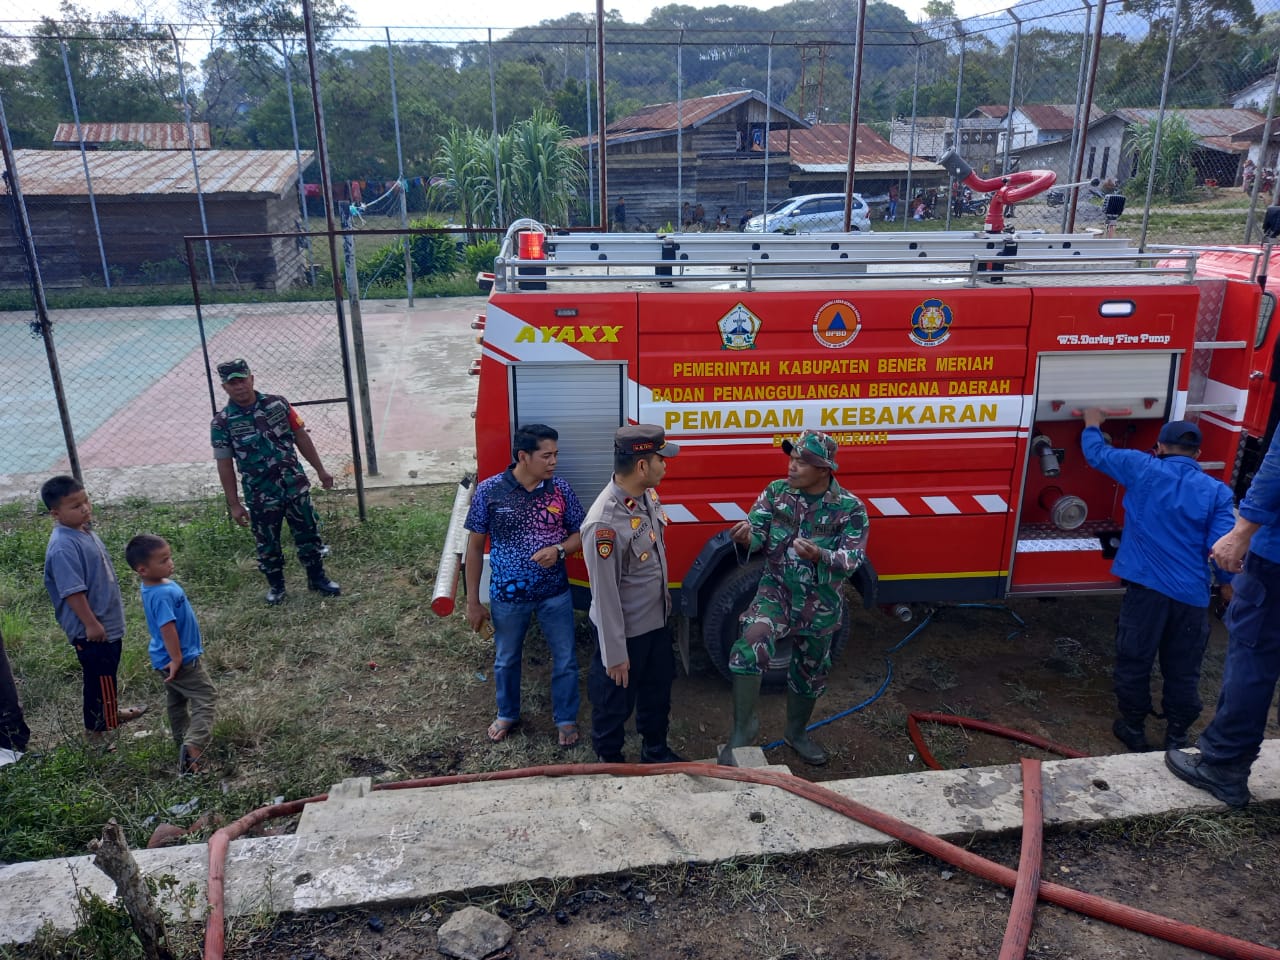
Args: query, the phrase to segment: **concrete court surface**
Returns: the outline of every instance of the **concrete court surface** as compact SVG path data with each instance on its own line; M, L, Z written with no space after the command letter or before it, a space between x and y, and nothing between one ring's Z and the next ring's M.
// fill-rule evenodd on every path
M194 306L55 311L53 318L56 344L86 485L98 500L137 495L175 501L219 490L208 442L208 426L212 410ZM466 372L479 350L469 323L484 307L484 297L418 300L411 310L405 301L367 301L362 310L378 476L365 476L369 486L451 482L473 467L476 378ZM251 361L259 390L282 394L295 403L341 396L344 391L333 303L321 303L214 305L203 310L211 362L242 355ZM44 349L15 314L0 318L0 435L0 502L31 497L46 477L69 469ZM347 410L343 403L299 406L327 466L345 488L353 485ZM220 406L225 398L215 383L215 396Z
M652 866L886 844L891 838L777 788L684 774L639 777L573 776L370 792L369 778L350 779L334 787L327 800L305 808L294 835L241 839L230 846L225 870L228 916L334 909L411 901L541 879L600 876ZM824 787L961 845L968 837L1021 830L1022 778L1016 764L824 782ZM1045 825L1091 825L1105 820L1225 809L1209 795L1180 782L1164 768L1163 754L1152 752L1048 762L1042 765ZM28 942L46 920L62 931L75 927L76 887L109 898L112 883L84 857L0 866L0 942ZM145 874L176 877L176 891L191 883L199 893L183 907L172 892L165 908L176 918L201 920L208 864L205 844L137 851L137 859ZM1255 802L1280 800L1280 741L1265 741L1249 782ZM764 766L763 753L751 747L753 764Z

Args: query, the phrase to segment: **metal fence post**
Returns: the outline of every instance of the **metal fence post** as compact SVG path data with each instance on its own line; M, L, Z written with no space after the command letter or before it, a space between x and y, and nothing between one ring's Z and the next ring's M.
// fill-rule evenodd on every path
M83 476L68 405L54 342L53 333L32 230L21 188L2 97L0 95L0 150L5 164L4 177L8 187L20 244L27 263L36 318L32 326L44 344L70 468L74 477L83 483Z
M363 468L356 417L350 355L341 290L342 286L333 215L332 186L330 180L327 141L318 73L313 14L311 0L302 0L308 71L311 86L318 158L325 204L327 233L339 339L352 448L352 457L359 516L362 521L366 519Z
M1067 160L1067 182L1074 182L1075 159L1077 148L1077 141L1081 134L1081 125L1087 121L1081 117L1088 51L1092 22L1093 4L1088 0L1082 0L1083 6L1086 12L1085 25L1081 41L1081 52L1077 83L1075 120ZM1072 209L1073 188L1067 188L1060 220L1060 232L1067 232Z
M1001 173L1007 175L1009 171L1011 143L1013 132L1013 116L1018 75L1023 23L1012 7L1005 12L1015 21L1015 31L1009 91L1009 97L1005 123L1006 130L1004 140L1004 147L1002 152Z
M292 134L293 147L297 172L297 185L302 223L302 231L306 235L305 246L307 257L307 267L306 271L309 285L315 285L315 269L311 246L311 235L309 225L309 217L306 204L304 176L300 152L300 146L291 70L291 56L287 47L284 47L284 65L286 88Z
M200 215L202 231L206 236L210 232L208 226L193 132L191 113L183 69L181 52L174 27L168 25L174 48L186 129L193 171L193 177ZM216 282L211 244L206 239L205 247L211 286L216 286Z
M596 0L596 55L598 139L598 168L600 188L600 225L605 230L609 230L609 217L607 182L606 103L604 44L604 0Z
M766 98L763 173L763 193L761 210L762 222L762 232L768 233L770 145L770 114L772 107L772 65L774 33L771 33L767 53Z
M1156 129L1152 149L1152 155L1148 173L1148 179L1139 244L1139 250L1145 249L1158 159L1163 130L1163 125L1171 76L1180 16L1181 0L1174 0L1174 7L1168 42L1157 117Z
M78 106L78 100L69 64L69 60L65 40L58 38L70 99L78 144L82 162L93 223L103 271L104 285L108 290L112 286L109 268L105 252L102 233L90 171L87 159L87 151Z
M959 52L957 76L957 90L953 121L953 140L952 149L958 154L960 150L960 114L966 50L966 34L959 20L953 22L953 28L959 41ZM948 172L948 194L946 198L946 215L945 228L950 230L955 198L959 196L959 187L954 175Z
M595 194L596 182L593 170L592 139L593 113L593 101L591 93L590 51L591 52L590 34L588 30L584 44L584 83L586 98L585 108L586 124L587 170L588 202L588 222L594 225L597 221L595 210Z
M494 163L494 179L497 207L497 227L505 226L503 189L501 177L501 147L497 112L495 71L493 57L492 29L489 28L487 44L492 125Z
M857 153L857 130L860 114L860 100L862 76L862 59L864 44L867 0L859 0L855 38L855 57L854 75L851 95L850 124L848 147L848 161L846 175L843 224L845 233L851 230L852 196L855 184L855 172Z
M1248 217L1246 226L1245 243L1251 242L1252 234L1256 221L1256 211L1261 185L1264 179L1263 172L1266 167L1268 145L1275 120L1275 105L1277 97L1280 97L1280 56L1278 56L1272 87L1271 95L1268 99L1268 105L1262 135L1258 161L1255 168L1254 180L1251 191ZM1277 202L1275 197L1280 196L1280 192L1275 192L1271 203ZM1277 170L1277 186L1280 186L1280 170ZM1276 167L1280 167L1279 161Z
M1083 101L1080 109L1083 116L1079 123L1079 134L1074 167L1073 182L1078 182L1082 176L1084 153L1093 101L1093 96L1096 80L1098 61L1104 27L1107 0L1099 0L1088 63L1088 69ZM1079 189L1075 188L1068 199L1069 219L1067 225L1067 232L1074 231Z
M367 361L364 341L358 272L356 266L354 239L349 232L351 228L350 205L344 205L341 216L343 256L351 324L353 350L356 367L356 382L359 393L362 423L364 434L368 473L373 477L378 474L375 438L368 385Z
M913 165L916 149L916 137L919 84L922 51L923 47L920 41L919 32L912 30L912 36L915 47L914 77L912 92L912 110L909 140L907 177L904 198L903 228L905 230L912 215L911 209L913 196L912 190Z
M676 225L676 232L682 232L685 227L683 213L683 162L684 158L683 147L683 39L684 31L681 29L677 41L677 127L676 133L677 145L677 186L674 221Z
M393 117L398 168L398 184L401 227L408 229L407 205L407 183L404 172L403 154L393 51L389 28L384 28L387 44ZM412 238L407 236L404 239L407 298L410 309L414 306L414 284L411 242ZM373 460L372 447L370 447L370 473L377 473Z

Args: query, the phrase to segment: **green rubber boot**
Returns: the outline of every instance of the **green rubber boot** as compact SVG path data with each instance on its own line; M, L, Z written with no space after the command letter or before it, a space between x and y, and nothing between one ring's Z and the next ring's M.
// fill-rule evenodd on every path
M762 674L747 675L733 674L733 702L734 726L727 743L721 752L719 759L720 765L732 765L732 750L736 747L755 745L758 741L760 724L757 707L762 680Z
M787 717L784 735L785 742L796 752L805 763L817 766L824 765L827 761L827 756L824 750L808 736L806 730L817 700L801 696L788 689L786 711Z

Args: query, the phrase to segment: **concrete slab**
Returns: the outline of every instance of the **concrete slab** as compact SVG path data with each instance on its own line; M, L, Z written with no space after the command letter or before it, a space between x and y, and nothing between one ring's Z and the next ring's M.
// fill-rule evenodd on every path
M229 914L315 910L412 900L542 878L591 876L651 866L887 843L886 836L778 789L682 775L629 778L598 776L455 785L429 790L366 791L358 779L338 788L335 798L308 808L295 835L238 841L231 845L226 871ZM937 835L959 839L1021 828L1021 790L1019 769L1013 765L828 782L823 786ZM1043 765L1046 822L1085 825L1112 819L1223 809L1223 805L1169 775L1158 752L1057 761ZM76 886L108 897L111 883L84 857L0 867L0 941L27 942L45 921L64 931L75 927ZM175 875L189 896L169 896L165 908L177 918L203 899L207 852L203 845L136 852L141 868L151 876ZM1280 741L1268 741L1254 767L1250 785L1256 802L1280 800Z

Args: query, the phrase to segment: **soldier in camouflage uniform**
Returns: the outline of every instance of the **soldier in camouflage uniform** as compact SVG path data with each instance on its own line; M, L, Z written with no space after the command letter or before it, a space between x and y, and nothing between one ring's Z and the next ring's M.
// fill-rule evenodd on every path
M294 448L314 467L324 489L333 487L333 478L324 468L314 443L297 413L282 396L257 393L247 360L237 359L218 364L218 373L231 402L212 419L211 439L220 480L232 518L242 526L251 525L256 540L259 567L268 580L267 604L276 605L286 598L280 537L283 522L288 521L301 564L306 568L309 588L328 596L340 595L340 586L328 578L323 565L323 549L318 530L318 518L309 494L310 484ZM243 504L236 488L235 466L239 466L244 494Z
M781 448L791 457L787 479L769 483L746 518L729 531L734 543L764 552L765 568L755 597L740 619L741 633L732 650L729 665L734 677L734 728L721 762L730 762L732 748L754 743L760 731L756 710L763 668L769 663L779 637L790 636L792 651L788 681L786 741L807 764L825 764L826 752L808 737L806 729L816 701L826 688L832 642L845 614L842 585L864 560L869 521L863 503L835 480L837 444L829 435L808 429L794 442L784 441Z

